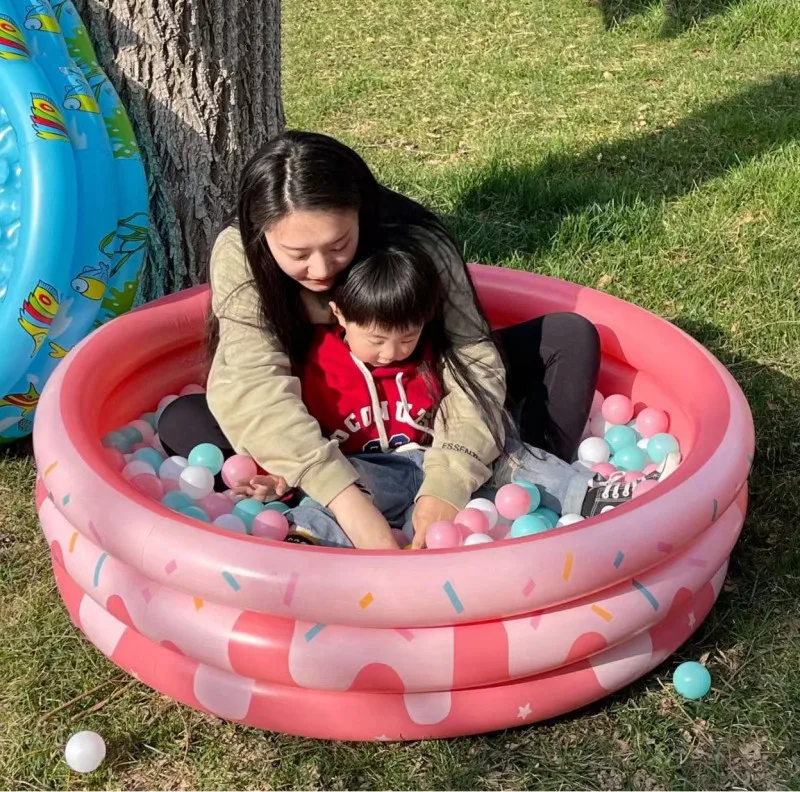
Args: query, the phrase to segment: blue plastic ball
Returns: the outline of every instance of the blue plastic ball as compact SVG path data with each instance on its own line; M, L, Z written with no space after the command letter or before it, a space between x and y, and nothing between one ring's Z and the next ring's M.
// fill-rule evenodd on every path
M102 442L102 446L113 448L124 454L130 453L132 442L124 435L121 432L113 431L103 437Z
M157 431L157 418L155 412L149 412L141 415L141 420L145 421L150 424L153 429Z
M210 522L210 519L207 513L202 509L195 505L193 505L181 510L180 513L188 517L204 522Z
M555 528L560 516L557 512L549 508L540 506L532 512L534 516L538 516L545 522L549 529Z
M521 479L513 478L513 483L516 484L524 489L529 493L531 500L531 504L529 508L530 512L534 511L539 505L541 501L541 494L538 487L534 483Z
M535 514L528 514L514 520L509 534L509 538L519 538L544 532L548 530L548 525L543 518Z
M618 469L626 471L641 471L647 463L647 456L644 451L635 445L622 447L613 457L611 461Z
M654 463L661 463L669 453L679 450L679 444L677 440L673 435L666 433L659 433L650 438L647 447L647 454Z
M625 425L616 425L609 428L604 437L614 454L618 453L621 449L631 446L635 446L637 441L635 431L631 428Z
M143 441L143 437L139 430L131 426L126 426L118 431L122 435L132 444L140 443Z
M257 514L264 510L264 504L255 499L247 498L236 503L233 509L232 513L240 518L244 522L249 534L253 520Z
M711 675L705 666L697 662L691 661L680 664L673 673L673 684L676 692L687 699L696 700L702 698L709 692L711 685Z
M290 510L290 509L286 504L279 501L274 501L264 505L263 511L270 510L277 511L280 513L284 514Z
M204 443L196 446L192 449L188 457L189 466L198 466L207 468L215 475L220 472L224 461L224 457L222 451L215 445L208 443Z
M152 448L146 447L148 448L140 448L133 453L133 459L139 460L144 462L151 466L157 475L163 461L163 457L159 452Z
M194 501L187 495L180 491L169 491L161 499L161 503L171 509L180 512L194 505Z

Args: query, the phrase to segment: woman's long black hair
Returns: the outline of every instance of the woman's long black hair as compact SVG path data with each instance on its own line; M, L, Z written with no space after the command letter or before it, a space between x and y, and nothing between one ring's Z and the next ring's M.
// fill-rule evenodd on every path
M329 136L304 131L287 131L266 144L246 165L240 178L237 214L227 225L238 225L251 277L251 284L258 292L260 307L257 326L277 340L295 367L303 362L312 333L301 302L301 285L281 270L267 244L265 231L292 211L327 211L356 210L359 218L359 243L353 261L363 261L389 240L395 255L407 251L434 275L438 272L428 253L410 235L403 232L401 223L410 225L436 242L456 246L446 230L434 215L411 200L380 186L364 160L352 149ZM481 325L464 340L450 338L444 330L442 306L448 297L448 284L429 274L430 288L438 293L439 307L429 322L428 334L439 362L439 380L446 369L477 406L500 450L509 431L514 429L506 411L480 383L488 374L456 352L464 343L490 339L487 322L481 313ZM212 313L209 329L209 351L213 356L218 340L218 322ZM480 309L472 282L462 262L475 304Z

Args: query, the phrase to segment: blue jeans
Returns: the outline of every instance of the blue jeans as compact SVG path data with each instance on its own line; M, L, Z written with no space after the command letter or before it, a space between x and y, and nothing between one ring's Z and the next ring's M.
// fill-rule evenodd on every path
M504 484L520 480L536 483L542 495L542 505L552 509L560 514L579 513L592 475L581 463L568 464L556 456L516 441L510 441L504 454L495 465L492 477L474 496L493 499L497 489ZM367 453L348 457L359 474L358 486L371 497L375 506L384 516L391 527L403 530L409 542L414 537L411 521L415 498L423 479L422 464L424 453L421 449L386 453ZM285 515L297 529L312 536L321 544L333 547L352 548L352 543L338 524L331 511L308 497Z

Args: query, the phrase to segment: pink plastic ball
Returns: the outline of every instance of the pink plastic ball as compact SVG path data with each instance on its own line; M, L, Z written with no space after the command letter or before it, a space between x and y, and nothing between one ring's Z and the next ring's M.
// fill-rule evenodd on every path
M624 473L623 481L624 483L636 481L637 479L641 479L645 476L642 471L628 471Z
M131 459L131 461L126 464L122 471L123 478L130 482L135 477L141 475L153 475L154 471L152 467L144 461Z
M590 411L590 415L600 412L605 398L603 394L599 391L595 390Z
M602 412L598 412L591 416L589 423L589 428L592 436L595 437L604 438L606 430L612 425L603 417Z
M221 472L222 478L225 484L229 487L237 487L241 481L246 480L248 481L256 475L257 471L257 467L255 461L251 458L247 456L237 454L227 459L223 464Z
M466 528L471 533L488 533L489 529L489 521L485 513L476 508L465 508L456 515L455 523Z
M163 487L164 493L175 491L179 491L180 488L177 479L161 479Z
M201 394L205 393L205 389L198 384L194 383L187 385L179 391L179 396L184 396L196 394Z
M289 524L287 518L281 513L275 510L265 510L256 515L253 520L251 530L253 536L281 542L286 539L289 531Z
M123 454L116 449L109 447L104 447L103 451L106 458L111 467L118 471L122 470L125 465L125 460Z
M150 446L161 453L166 457L167 455L165 450L162 445L158 434L155 434L150 442Z
M646 465L643 470L643 474L646 476L658 470L658 466L654 463L649 463L651 464Z
M153 475L152 468L150 474L139 474L130 479L130 483L137 491L154 500L160 500L164 494L164 489L163 484L154 473Z
M158 403L156 412L159 416L163 410L179 397L175 394L171 394L164 397Z
M226 496L222 493L213 492L200 500L198 504L209 517L212 522L224 514L231 514L234 503Z
M600 475L608 479L612 474L616 472L616 467L612 464L608 462L602 462L591 466L591 471Z
M439 521L432 524L429 528L426 534L426 546L430 549L441 549L457 547L461 544L461 532L454 522L448 521Z
M149 447L147 443L143 442L135 444L131 447L131 451L134 452L143 448L147 448Z
M495 498L495 504L500 515L508 519L513 520L526 514L530 511L531 505L531 497L529 492L524 488L516 484L508 484L501 487L498 491Z
M493 528L496 524L498 520L498 513L494 503L490 500L486 498L476 498L471 500L466 504L465 509L475 509L481 511L486 517L489 523L490 528Z
M633 499L636 499L644 495L649 492L658 485L658 482L651 480L645 480L638 484L634 491L633 495Z
M657 434L666 432L669 426L669 418L665 411L654 408L647 407L640 412L636 419L635 428L643 438L649 438Z
M139 419L129 422L128 426L137 430L141 435L143 440L143 444L148 444L152 439L155 433L154 429L149 422Z
M615 425L627 424L633 418L633 405L630 398L621 394L616 394L606 398L603 404L601 412L605 419Z
M501 541L507 539L511 529L510 524L498 524L490 530L488 535L495 541Z

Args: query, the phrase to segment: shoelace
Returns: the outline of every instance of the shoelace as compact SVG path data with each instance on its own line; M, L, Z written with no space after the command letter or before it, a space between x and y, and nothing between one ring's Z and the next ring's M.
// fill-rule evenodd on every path
M623 483L618 480L614 480L613 476L606 484L600 494L602 499L612 499L617 500L621 498L627 498L631 496L635 488L636 482L627 482Z

